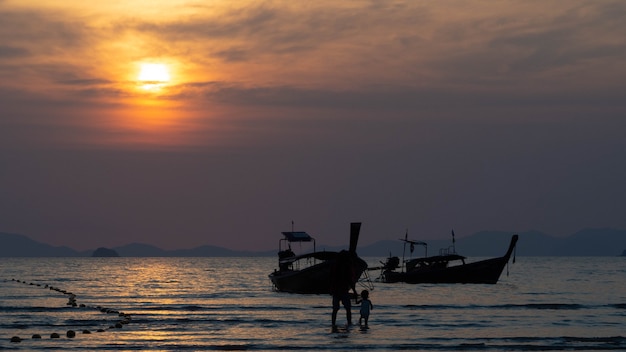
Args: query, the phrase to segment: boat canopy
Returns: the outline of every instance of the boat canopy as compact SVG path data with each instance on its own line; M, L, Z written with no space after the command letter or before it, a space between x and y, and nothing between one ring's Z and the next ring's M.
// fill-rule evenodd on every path
M441 255L437 256L425 257L414 258L407 261L407 262L420 263L425 263L446 262L458 260L462 260L466 259L466 257L456 254L452 254L450 255Z
M282 233L285 237L286 240L290 242L309 242L313 241L313 238L305 232L304 231L300 231L292 232L294 231L290 232L282 232Z
M317 260L327 261L328 260L333 260L337 258L338 253L333 251L323 251L321 252L313 252L300 255L293 256L285 258L279 260L279 263L292 263L304 259L313 258Z

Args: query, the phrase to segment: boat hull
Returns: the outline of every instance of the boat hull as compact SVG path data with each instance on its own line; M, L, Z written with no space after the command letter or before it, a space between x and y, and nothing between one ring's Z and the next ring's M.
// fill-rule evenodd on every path
M409 272L389 272L383 273L383 281L388 283L403 282L411 284L430 283L452 283L475 284L496 284L508 260L504 258L494 258L482 261L444 268L434 269L419 269Z
M381 282L390 283L402 282L412 284L431 283L435 284L446 283L479 284L496 284L498 281L504 268L508 262L519 237L515 234L511 240L508 250L504 256L461 265L441 267L422 267L406 272L386 271L382 273Z
M273 285L276 290L282 292L306 294L330 294L330 283L331 267L334 261L325 261L300 270L286 270L276 271L270 274L269 277ZM367 263L358 257L354 259L355 277L358 279L367 268Z

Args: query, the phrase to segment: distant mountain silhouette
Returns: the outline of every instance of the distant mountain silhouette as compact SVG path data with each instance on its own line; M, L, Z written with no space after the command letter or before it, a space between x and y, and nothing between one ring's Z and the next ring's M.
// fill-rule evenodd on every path
M70 257L83 256L76 251L67 247L58 247L52 246L35 241L27 237L22 235L0 232L0 257Z
M259 252L237 251L221 247L206 245L190 249L168 250L164 250L151 245L138 243L133 243L131 244L114 248L121 256L126 257L212 257L247 256L264 256L269 254L266 252ZM270 255L274 255L273 251Z
M607 255L604 253L611 253L614 255L619 255L619 251L626 248L626 231L620 231L607 228L602 229L585 229L570 236L566 242L556 251L556 255L583 256L598 256Z
M536 231L520 232L516 252L518 256L613 256L626 255L626 230L608 229L585 229L564 238L558 238ZM238 251L216 246L206 245L190 249L164 250L149 244L133 243L112 249L122 257L223 257L276 256L276 250L262 251ZM38 242L22 235L0 232L0 257L87 257L92 255L95 250L77 251L64 246L57 247ZM458 253L468 257L490 257L503 255L508 247L513 232L497 231L482 231L466 237L457 237L454 246ZM403 249L403 241L395 240L383 240L367 245L357 247L359 255L365 257L385 257L390 255L401 256ZM410 239L428 242L427 255L438 255L441 248L449 248L453 246L452 240L432 240L409 236ZM319 245L318 249L333 251L347 248L347 244L343 246L329 246ZM425 248L417 245L412 256L423 256L427 253ZM409 248L406 248L406 256L410 255Z
M115 247L116 252L120 254L120 256L125 257L159 257L166 256L166 251L157 247L151 245L145 244L136 243L132 243L121 247Z
M613 229L585 229L567 237L553 237L538 231L519 232L519 239L516 249L516 254L520 256L617 256L626 246L626 231ZM484 256L489 257L503 255L507 248L511 237L515 232L495 231L482 231L456 240L455 245L457 252L465 256ZM437 252L431 252L430 248L436 249L451 246L451 240L446 243L438 241L429 241L429 255L437 254Z

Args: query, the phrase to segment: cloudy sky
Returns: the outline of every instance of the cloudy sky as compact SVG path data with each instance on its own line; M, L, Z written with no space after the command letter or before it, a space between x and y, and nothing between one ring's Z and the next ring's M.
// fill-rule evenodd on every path
M142 242L173 250L209 244L238 249L275 249L282 230L306 230L322 244L347 245L350 221L362 221L361 244L408 235L417 239L448 238L452 228L459 238L481 230L524 231L534 229L559 237L590 227L626 228L626 4L623 0L507 1L370 1L116 0L97 2L79 0L0 0L0 232L18 233L46 243L82 249Z

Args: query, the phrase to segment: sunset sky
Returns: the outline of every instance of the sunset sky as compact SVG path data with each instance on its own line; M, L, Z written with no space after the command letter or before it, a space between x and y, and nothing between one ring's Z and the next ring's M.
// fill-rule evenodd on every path
M560 237L588 227L626 228L626 1L558 1L367 1L115 0L100 2L69 0L0 0L0 232L19 233L38 241L82 250L141 242L172 250L208 244L247 250L276 249L281 231L295 229L309 232L320 244L347 245L350 221L362 221L361 244L408 235L421 240L448 238L452 228L459 238L481 230L540 231Z

